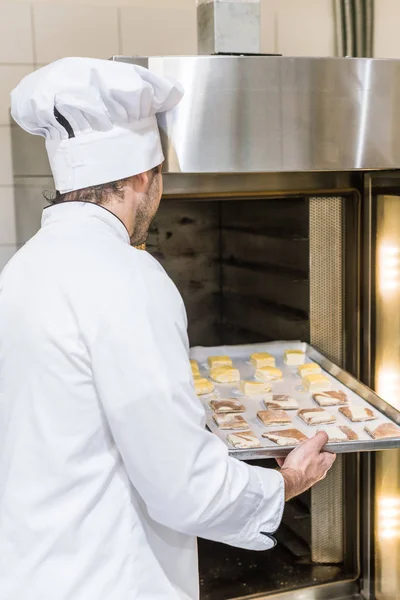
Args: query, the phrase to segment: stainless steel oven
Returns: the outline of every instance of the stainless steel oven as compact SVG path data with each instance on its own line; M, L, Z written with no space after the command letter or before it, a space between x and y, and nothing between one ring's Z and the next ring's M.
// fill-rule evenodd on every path
M373 388L398 409L400 405L400 178L396 168L400 168L400 63L393 61L218 56L185 58L157 57L148 59L119 57L181 81L187 91L183 103L170 115L159 120L165 149L165 193L160 211L153 224L147 247L164 265L184 297L188 311L190 344L209 346L260 342L277 339L302 339ZM377 453L342 455L327 479L306 494L288 504L278 536L278 546L269 553L250 553L201 540L199 546L202 599L211 600L273 597L290 600L361 598L383 600L400 600L400 453L396 449Z

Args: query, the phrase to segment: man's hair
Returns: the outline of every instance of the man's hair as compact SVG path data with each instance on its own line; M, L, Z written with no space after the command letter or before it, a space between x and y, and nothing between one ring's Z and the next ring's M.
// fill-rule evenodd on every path
M115 197L123 198L123 190L125 182L130 178L127 178L116 181L89 187L62 194L57 191L51 194L45 193L46 200L51 204L56 204L64 202L72 201L89 202L97 204L106 204L111 195ZM150 170L155 175L160 172L160 165Z

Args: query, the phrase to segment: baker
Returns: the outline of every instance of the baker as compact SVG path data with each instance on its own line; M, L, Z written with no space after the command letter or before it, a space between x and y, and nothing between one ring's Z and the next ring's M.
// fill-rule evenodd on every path
M198 596L196 536L248 549L266 550L274 546L273 534L279 526L285 500L302 492L324 477L336 457L321 450L328 439L323 432L297 449L275 470L252 467L229 457L225 444L204 429L204 412L194 392L188 353L185 309L179 293L160 265L148 253L132 248L144 242L162 196L162 148L155 114L173 109L184 95L181 87L136 65L81 58L66 58L27 75L12 93L12 116L28 132L44 137L57 192L54 203L43 211L41 230L11 259L0 277L0 600L195 600Z

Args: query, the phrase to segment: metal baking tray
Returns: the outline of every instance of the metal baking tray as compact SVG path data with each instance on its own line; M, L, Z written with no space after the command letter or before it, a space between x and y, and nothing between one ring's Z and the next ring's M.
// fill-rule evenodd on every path
M351 404L372 408L378 417L375 421L352 423L338 411L338 407L326 407L327 412L335 415L337 420L336 425L347 425L358 434L360 440L326 444L328 449L338 454L353 453L400 448L400 438L384 440L372 440L364 430L365 425L392 422L400 426L400 412L386 402L365 385L326 358L312 346L302 342L287 341L237 346L223 346L210 348L200 347L191 348L190 357L198 361L202 375L209 377L207 362L208 356L219 355L230 355L234 364L240 371L242 379L253 379L254 369L248 361L250 354L257 352L268 352L275 356L277 367L283 371L284 380L271 385L273 394L289 394L298 400L300 408L309 408L317 406L310 393L304 391L296 368L289 367L283 363L283 354L285 349L302 349L306 354L306 362L314 362L320 365L324 373L333 383L333 389L345 391ZM265 409L262 396L243 397L240 393L237 385L215 384L215 393L199 397L206 411L207 427L228 446L230 455L241 460L248 460L264 458L276 458L286 456L294 447L280 446L260 436L266 429L257 419L257 411ZM216 398L238 398L246 407L246 411L243 415L253 432L259 437L262 447L254 449L233 449L226 440L227 435L232 432L219 430L212 418L212 411L209 405L209 401ZM306 425L297 415L297 411L290 411L293 425L287 427L295 427L311 438L319 428ZM268 429L285 429L286 426L278 426L268 427Z

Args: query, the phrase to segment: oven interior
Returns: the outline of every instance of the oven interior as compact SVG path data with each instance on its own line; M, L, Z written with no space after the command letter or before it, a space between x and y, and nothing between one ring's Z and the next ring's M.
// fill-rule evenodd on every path
M165 198L152 225L147 248L162 264L182 294L187 310L190 345L210 346L262 342L281 339L311 342L332 359L356 371L355 353L348 350L354 340L357 293L357 224L358 198L355 192L331 195L299 194L218 198ZM313 490L288 503L281 526L276 534L277 546L266 554L244 551L203 540L198 541L202 600L227 600L252 596L262 597L319 585L356 579L358 571L358 459L354 456L340 457L328 478ZM256 463L264 467L276 467L275 461L264 460Z

